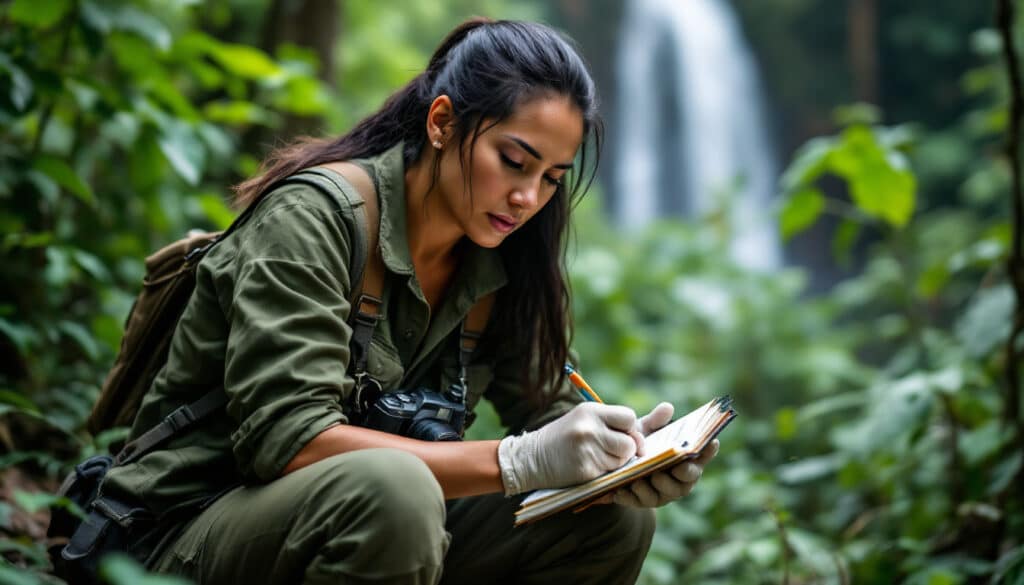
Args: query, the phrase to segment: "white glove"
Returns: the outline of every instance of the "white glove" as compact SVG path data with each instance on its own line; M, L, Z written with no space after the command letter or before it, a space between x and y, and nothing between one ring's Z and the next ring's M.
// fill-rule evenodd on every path
M638 430L636 414L628 407L586 402L578 405L561 417L536 431L505 437L499 444L498 459L506 495L510 496L540 488L557 488L584 482L622 465L642 449L643 437Z
M657 507L685 496L691 491L701 475L705 464L713 458L719 450L719 441L716 439L707 445L698 457L694 460L683 462L666 470L660 471L635 481L613 493L611 501L621 505L646 508ZM671 404L662 402L647 415L637 421L637 429L645 436L659 429L670 421L674 410Z

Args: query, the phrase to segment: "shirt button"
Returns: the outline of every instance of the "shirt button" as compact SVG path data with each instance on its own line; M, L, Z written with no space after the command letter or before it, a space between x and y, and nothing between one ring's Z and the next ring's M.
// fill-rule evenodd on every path
M412 329L408 329L404 331L404 337L407 341L413 338L415 333Z

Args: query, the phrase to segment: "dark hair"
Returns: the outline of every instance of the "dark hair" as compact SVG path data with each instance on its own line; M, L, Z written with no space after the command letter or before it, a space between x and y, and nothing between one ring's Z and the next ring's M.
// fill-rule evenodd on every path
M512 115L516 107L530 100L552 95L568 97L581 113L584 125L584 140L577 169L570 172L547 205L498 247L510 280L498 295L482 351L496 351L497 339L504 346L523 350L524 378L528 396L542 405L548 397L544 389L558 387L564 380L563 368L573 334L569 310L569 288L564 269L565 241L570 210L594 180L603 134L594 84L585 64L570 41L548 27L534 23L477 19L463 22L444 39L431 58L427 69L387 99L380 110L359 122L351 131L333 140L302 139L271 154L264 163L262 174L236 186L236 203L246 206L277 181L302 169L324 163L374 156L403 141L406 167L417 160L427 141L426 118L434 97L449 95L456 120L452 139L458 141L460 151L471 153L481 132ZM588 151L593 151L593 162L588 165ZM434 160L434 180L439 168Z

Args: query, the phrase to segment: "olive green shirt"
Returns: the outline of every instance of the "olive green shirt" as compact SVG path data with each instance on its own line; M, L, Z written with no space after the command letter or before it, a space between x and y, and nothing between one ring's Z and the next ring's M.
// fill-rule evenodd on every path
M200 398L212 388L222 385L229 397L226 409L132 464L112 469L103 485L104 494L130 496L159 516L195 503L240 483L265 483L279 477L284 467L312 438L331 426L347 423L346 404L354 383L349 371L351 253L359 228L352 209L341 196L332 197L312 187L292 184L280 187L260 201L249 220L207 254L197 269L197 286L173 335L168 360L145 397L130 434L138 437L176 408ZM407 239L402 144L361 163L374 178L380 201L380 248L386 270L382 319L374 331L367 369L387 391L424 386L439 390L458 379L458 327L477 300L505 285L506 275L498 252L470 244L438 310L432 315L415 275ZM468 370L467 407L472 410L483 395L491 401L505 425L513 432L542 425L570 409L581 398L568 386L557 389L549 407L540 413L523 397L519 361L530 353L518 347L488 361L475 361Z

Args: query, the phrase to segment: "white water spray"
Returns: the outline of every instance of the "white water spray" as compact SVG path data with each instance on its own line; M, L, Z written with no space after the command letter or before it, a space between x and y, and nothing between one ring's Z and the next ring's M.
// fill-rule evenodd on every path
M780 245L770 205L777 179L777 170L761 110L761 92L756 69L731 6L722 0L628 0L626 9L617 76L619 134L614 189L617 217L626 228L638 228L665 214L699 217L718 207L717 200L724 193L731 194L731 255L742 265L757 269L773 269L781 263Z

